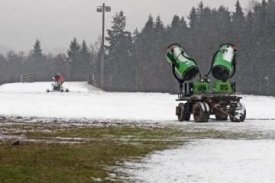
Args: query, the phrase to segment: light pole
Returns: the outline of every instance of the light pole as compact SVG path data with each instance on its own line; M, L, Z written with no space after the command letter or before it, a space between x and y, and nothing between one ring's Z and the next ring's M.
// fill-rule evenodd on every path
M111 7L109 6L105 6L105 4L104 2L102 6L98 6L97 8L97 12L102 12L102 35L101 50L100 48L101 52L101 79L100 77L101 83L101 87L103 90L104 82L104 45L105 35L104 37L105 29L105 12L109 12L111 11Z

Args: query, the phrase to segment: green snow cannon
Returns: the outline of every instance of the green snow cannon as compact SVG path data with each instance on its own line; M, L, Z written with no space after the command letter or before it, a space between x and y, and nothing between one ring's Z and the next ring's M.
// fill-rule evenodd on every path
M182 82L191 80L192 79L199 73L199 70L197 66L195 61L188 56L180 45L176 43L172 44L167 47L166 58L167 62L172 65L173 69L173 73L177 80Z
M235 74L236 56L236 48L233 44L227 43L222 45L221 45L218 51L215 53L212 64L212 71L211 71L214 78L215 78L222 81L226 81L230 78Z

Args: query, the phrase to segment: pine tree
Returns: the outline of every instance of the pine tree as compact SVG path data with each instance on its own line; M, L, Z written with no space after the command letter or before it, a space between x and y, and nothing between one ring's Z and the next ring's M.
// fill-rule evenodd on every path
M234 13L233 14L232 20L233 22L234 23L238 25L242 24L243 23L245 18L244 15L242 8L240 4L239 0L237 0L237 2L235 6L236 8Z
M86 40L83 40L80 51L80 61L83 62L88 62L90 57L90 53L87 45L85 41Z
M101 64L101 45L102 37L100 36L99 35L95 43L91 45L90 46L90 52L91 56L90 58L91 62L89 72L88 70L89 74L93 74L92 75L91 77L94 79L90 82L93 82L93 85L100 87L101 77L101 68L100 70Z
M171 25L170 24L167 28L167 34L166 32L167 38L167 44L176 43L182 44L188 42L189 42L189 37L190 37L188 28L185 20L184 17L182 17L180 18L179 16L175 15L172 20Z
M41 47L40 42L39 40L36 40L34 45L33 47L33 51L32 49L31 54L34 60L37 61L41 61L43 56Z
M121 11L115 15L112 22L113 24L111 28L107 30L108 36L106 39L109 43L109 45L107 48L108 53L107 58L105 64L105 68L107 76L108 84L107 84L110 88L114 88L117 90L125 90L132 84L133 70L131 61L132 51L132 46L131 33L126 31L125 30L126 22L126 18L123 13L123 11Z
M232 41L230 35L231 37L231 18L229 10L223 6L220 6L217 11L214 11L214 13L217 13L213 16L215 17L214 24L215 29L218 33L218 34L215 40L220 40L219 44L220 44L227 42L231 42Z
M148 76L149 72L150 64L150 59L154 58L154 54L155 54L154 50L156 46L155 42L154 44L156 38L154 34L155 33L154 26L155 24L152 16L150 14L146 23L144 27L141 31L138 36L138 38L135 43L135 48L139 56L137 61L136 59L136 61L137 71L136 69L137 76L137 80L138 82L136 88L140 91L149 91L150 87L150 83L148 83L148 80L150 76Z
M154 34L152 38L153 42L151 42L152 46L155 45L159 45L150 48L151 50L152 55L150 54L153 57L149 58L150 62L147 63L147 73L148 81L147 79L148 85L149 87L150 85L150 90L157 91L166 90L168 86L169 89L171 85L172 84L164 82L167 77L167 75L172 71L169 69L167 69L167 65L168 64L163 61L163 51L168 45L168 40L166 30L160 17L161 16L157 16L155 23L154 30ZM158 74L161 73L163 74Z
M70 65L69 80L78 80L77 75L78 75L77 70L77 66L79 65L80 55L80 51L81 47L78 42L76 38L74 38L72 42L70 44L69 51L68 49L67 53L69 60Z
M79 60L79 54L81 46L79 44L76 38L74 38L72 42L70 44L69 51L68 49L67 54L69 58L70 62L78 62Z
M85 41L86 40L83 40L79 54L80 57L80 61L77 67L78 67L78 72L79 78L80 80L84 80L87 79L89 73L90 67L90 59L91 55L87 45Z
M134 91L139 91L139 60L141 60L141 54L139 53L138 46L140 34L141 33L137 30L139 29L135 29L133 33L132 42L133 42L132 51L132 60L134 64L133 63L134 72L133 77L134 75L133 83L134 85L132 89Z
M198 15L196 11L195 7L193 7L190 12L188 17L189 21L189 26L192 32L196 30L196 26L198 25Z
M138 37L140 33L137 28L136 28L133 33L132 39L133 43L136 43L138 39Z
M242 41L243 35L245 35L245 19L243 11L241 6L239 2L239 0L237 0L237 2L235 6L236 7L232 17L232 42L234 42L234 44L240 45Z

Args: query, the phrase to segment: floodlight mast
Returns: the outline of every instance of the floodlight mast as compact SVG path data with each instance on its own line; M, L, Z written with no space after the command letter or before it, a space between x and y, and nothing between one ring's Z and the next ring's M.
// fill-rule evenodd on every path
M105 12L109 12L111 11L111 7L109 6L105 6L105 3L102 4L104 5L97 7L97 12L102 12L102 34L101 49L100 48L101 54L101 70L100 68L101 75L100 79L101 87L103 90L104 84L104 52L105 54L104 50L104 46L105 34Z

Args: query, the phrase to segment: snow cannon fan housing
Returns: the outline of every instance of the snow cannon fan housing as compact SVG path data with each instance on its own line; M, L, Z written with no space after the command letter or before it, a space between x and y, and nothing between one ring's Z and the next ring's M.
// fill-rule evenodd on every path
M197 66L195 61L189 57L180 45L176 43L174 43L167 47L166 58L167 62L172 65L175 70L177 74L180 78L176 78L180 80L188 81L196 77L196 76L199 72L199 70Z
M236 46L232 45L234 44L224 44L220 46L219 50L215 53L212 64L212 68L211 72L214 78L215 78L222 81L226 81L233 76L235 72L236 58Z

